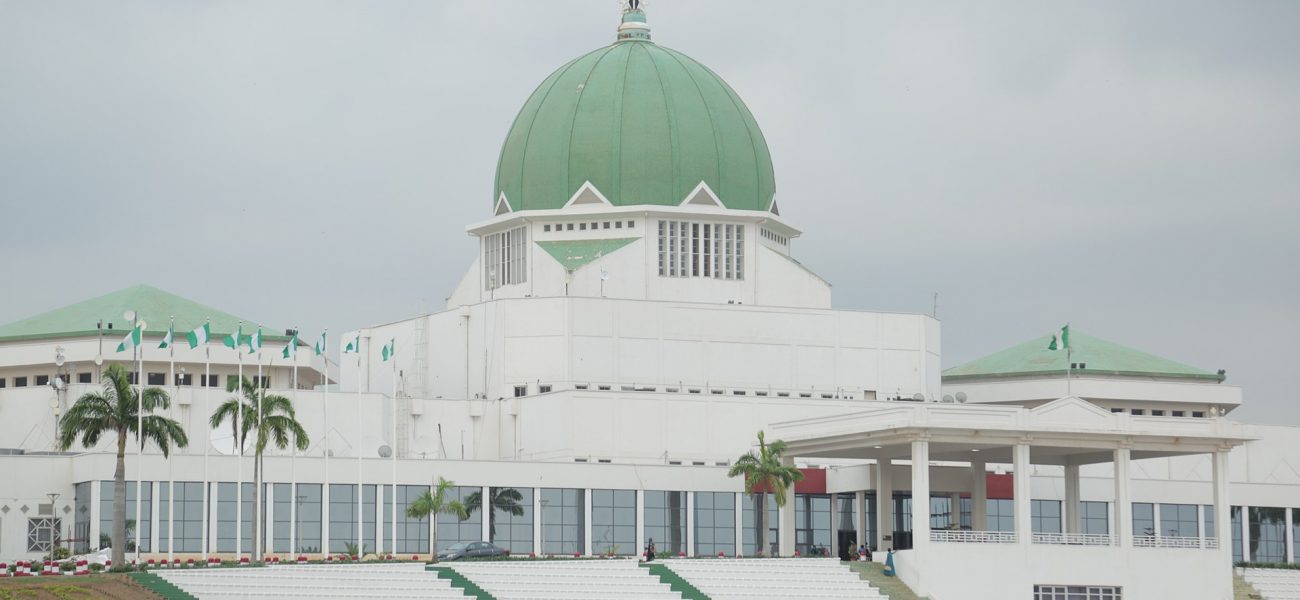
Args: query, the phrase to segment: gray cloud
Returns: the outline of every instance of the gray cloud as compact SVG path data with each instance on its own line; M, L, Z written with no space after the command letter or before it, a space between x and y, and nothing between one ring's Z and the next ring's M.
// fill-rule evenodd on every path
M726 78L754 110L773 150L782 213L806 231L795 254L835 284L837 306L927 312L938 290L948 367L1046 332L1068 319L1077 329L1209 369L1228 368L1229 382L1246 386L1246 420L1300 423L1286 380L1300 323L1300 39L1289 32L1300 10L1293 2L1082 2L818 3L662 1L648 7L656 41L693 55ZM6 269L0 323L137 282L146 282L278 326L346 328L401 318L438 306L473 258L464 224L488 217L497 151L515 112L536 84L565 60L611 41L618 12L615 2L121 2L10 0L0 4L0 250Z

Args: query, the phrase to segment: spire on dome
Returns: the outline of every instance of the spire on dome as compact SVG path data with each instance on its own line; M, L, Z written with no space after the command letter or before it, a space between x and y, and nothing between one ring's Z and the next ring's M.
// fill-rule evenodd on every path
M650 41L650 29L646 22L646 17L643 9L644 3L640 0L624 0L622 21L618 29L617 41L624 41L631 40Z

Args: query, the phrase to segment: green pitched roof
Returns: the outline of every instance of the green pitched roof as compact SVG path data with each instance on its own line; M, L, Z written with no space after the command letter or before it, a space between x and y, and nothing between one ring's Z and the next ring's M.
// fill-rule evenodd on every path
M146 335L162 335L166 332L170 317L175 317L175 327L179 337L203 324L206 318L212 319L210 328L213 338L233 332L241 319L226 313L150 286L141 284L58 309L0 326L0 341L13 341L77 337L97 334L96 324L100 321L113 324L113 331L124 335L131 325L122 317L127 310L134 310L147 325ZM264 327L264 339L286 340L285 336L266 333L272 328ZM252 321L244 320L245 333L251 333L256 327Z
M775 188L772 160L759 124L735 91L716 74L689 57L643 38L629 38L576 58L547 77L524 103L507 135L499 157L492 207L504 193L513 210L558 209L588 180L615 206L644 205L678 205L703 180L727 208L766 211L771 206Z
M567 241L541 241L535 242L549 254L566 269L572 271L621 248L636 240L638 238L615 238L613 239L577 240Z
M1087 335L1070 329L1070 361L1085 364L1085 369L1074 373L1183 379L1198 379L1223 381L1220 375ZM1048 350L1053 335L1045 335L961 365L943 371L943 380L950 381L1005 377L1025 377L1058 374L1065 374L1067 367L1067 352Z

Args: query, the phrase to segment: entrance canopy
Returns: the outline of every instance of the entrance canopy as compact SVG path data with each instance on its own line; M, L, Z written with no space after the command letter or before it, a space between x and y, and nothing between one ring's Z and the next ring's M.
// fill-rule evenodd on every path
M882 459L910 459L912 442L920 438L928 439L930 461L1011 463L1015 445L1031 445L1034 465L1080 465L1111 462L1115 448L1130 448L1132 460L1223 451L1251 440L1240 423L1219 418L1151 417L1109 412L1078 397L1065 397L1031 409L1017 406L901 402L875 403L866 410L838 415L773 423L769 437L786 442L789 456L801 458Z

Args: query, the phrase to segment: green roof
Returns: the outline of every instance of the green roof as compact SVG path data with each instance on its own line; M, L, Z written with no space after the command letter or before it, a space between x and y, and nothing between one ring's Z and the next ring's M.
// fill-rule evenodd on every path
M77 337L97 334L97 322L112 323L115 331L124 335L131 325L122 317L127 310L134 310L147 325L146 335L161 336L166 332L170 318L174 317L178 337L202 325L206 319L211 318L210 330L213 338L233 332L241 319L226 313L150 286L141 284L48 312L0 326L0 341L13 341ZM264 326L264 339L287 340L285 336L266 333L269 328ZM257 327L252 321L244 319L244 330L248 334Z
M547 77L524 104L507 135L500 154L492 207L503 193L513 210L560 209L588 180L615 206L644 205L679 205L703 180L727 208L768 211L776 189L770 153L756 120L734 90L709 69L685 55L650 41L634 36L576 58Z
M567 270L572 271L581 267L623 247L636 240L638 238L616 238L610 239L551 241L535 242L549 254Z
M1070 362L1085 364L1085 369L1073 371L1080 374L1186 379L1223 380L1220 375L1084 334L1070 329ZM948 381L1006 377L1026 377L1059 374L1066 374L1068 353L1047 348L1053 337L1049 334L943 371L943 380Z

